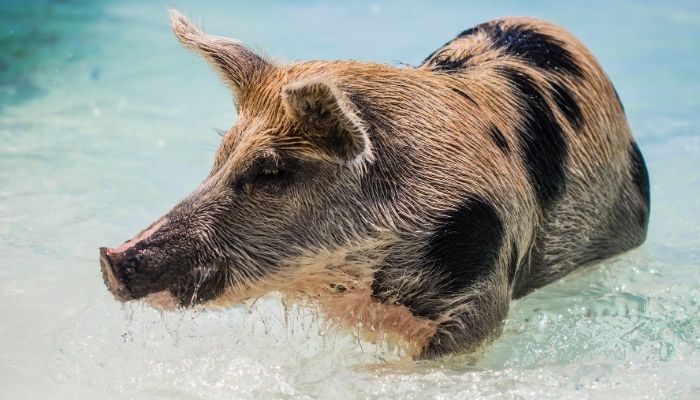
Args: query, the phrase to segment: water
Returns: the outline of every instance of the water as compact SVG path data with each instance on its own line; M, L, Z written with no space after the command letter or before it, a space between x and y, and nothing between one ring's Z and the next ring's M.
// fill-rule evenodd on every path
M212 399L223 398L528 398L532 399L639 398L700 398L700 134L700 4L691 2L542 2L526 5L519 2L416 4L406 2L296 3L262 2L224 5L213 2L169 1L213 33L237 37L280 60L345 58L415 64L455 34L472 25L497 16L519 14L541 16L564 24L591 48L615 83L650 169L653 207L649 239L643 247L601 266L577 273L514 303L503 335L474 366L461 357L416 364L401 362L399 350L357 341L351 335L330 330L305 307L293 307L287 314L276 297L222 311L193 311L161 314L140 304L118 305L105 290L98 268L97 246L119 243L169 208L207 173L218 138L214 129L228 127L235 118L229 94L202 60L180 48L169 31L165 4L130 1L4 1L0 3L0 383L0 398L125 398Z

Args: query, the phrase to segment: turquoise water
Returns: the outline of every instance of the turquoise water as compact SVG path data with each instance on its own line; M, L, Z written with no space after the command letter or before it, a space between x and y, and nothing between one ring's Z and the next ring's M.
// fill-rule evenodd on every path
M459 357L414 365L396 364L396 350L359 342L347 334L328 330L307 310L296 306L286 317L277 297L222 311L192 311L161 314L140 304L118 305L103 286L97 259L98 246L119 243L160 215L191 190L208 171L219 138L214 129L226 129L235 119L230 96L203 61L179 47L169 30L165 3L134 1L5 1L0 2L0 381L0 398L166 398L170 399L265 398L525 398L529 399L642 398L700 399L700 193L700 3L686 2L592 1L578 4L503 2L496 4L457 1L429 4L410 2L249 2L225 5L217 2L168 1L210 32L238 38L279 60L350 58L417 65L426 55L464 28L497 16L521 14L544 17L565 25L593 50L617 87L652 176L652 217L648 241L642 248L595 268L572 275L513 304L503 335L474 366Z

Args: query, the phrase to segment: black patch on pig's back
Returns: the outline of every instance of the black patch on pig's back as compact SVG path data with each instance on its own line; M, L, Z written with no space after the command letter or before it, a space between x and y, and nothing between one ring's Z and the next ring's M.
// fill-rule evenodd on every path
M565 188L566 180L565 161L568 151L567 143L563 132L552 110L535 82L529 75L510 67L500 67L499 72L515 90L515 94L520 102L522 119L516 127L519 139L519 143L529 177L540 205L544 208L548 208L561 194Z
M530 64L543 70L564 72L578 77L582 76L581 69L576 62L573 55L563 47L563 42L549 35L537 31L528 27L516 25L503 28L499 22L484 25L479 28L483 30L492 38L494 47L500 48L506 53L521 58Z
M437 227L431 236L427 245L426 259L429 265L435 268L444 281L441 287L449 294L459 293L465 288L473 284L493 270L501 245L503 233L503 226L502 221L495 208L484 199L477 197L469 197L455 208L438 218Z
M505 21L494 21L477 25L462 32L453 39L429 55L422 64L430 63L433 70L452 73L462 70L474 54L467 54L461 57L451 57L449 52L441 57L441 53L446 46L450 45L453 41L472 36L478 33L482 33L492 42L491 49L501 49L504 54L514 56L519 58L536 68L552 72L559 72L577 77L583 77L581 68L577 63L573 54L564 47L564 42L553 36L540 32L536 28L523 25L505 26Z

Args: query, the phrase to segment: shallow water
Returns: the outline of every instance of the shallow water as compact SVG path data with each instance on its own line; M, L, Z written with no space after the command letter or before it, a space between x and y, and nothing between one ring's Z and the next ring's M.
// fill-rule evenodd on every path
M453 1L439 5L387 2L324 3L309 1L286 3L259 2L225 6L214 2L170 2L213 33L236 37L280 59L349 58L416 65L430 52L463 29L496 16L522 14L545 17L567 26L593 50L617 87L651 173L653 207L649 238L643 247L599 267L576 273L513 304L504 333L474 366L461 357L411 365L399 362L399 350L357 341L351 335L328 330L307 308L293 307L287 315L275 296L223 311L193 311L161 314L140 304L119 305L106 293L98 267L97 247L122 242L186 195L208 171L218 138L213 128L227 128L235 118L229 94L201 60L179 47L169 30L164 4L133 1L4 1L0 5L0 385L2 398L170 398L537 398L700 398L700 134L700 4L688 2L589 2L568 6L559 2L479 4Z

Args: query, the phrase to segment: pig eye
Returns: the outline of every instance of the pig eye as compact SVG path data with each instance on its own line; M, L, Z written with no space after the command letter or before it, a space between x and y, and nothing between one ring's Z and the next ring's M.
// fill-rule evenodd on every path
M291 177L282 160L273 155L265 155L254 160L238 182L246 191L251 192L256 189L281 189L289 182Z
M281 176L282 172L280 166L276 164L275 160L266 161L261 163L261 165L256 168L252 177L251 181L256 184L264 184L275 181Z

